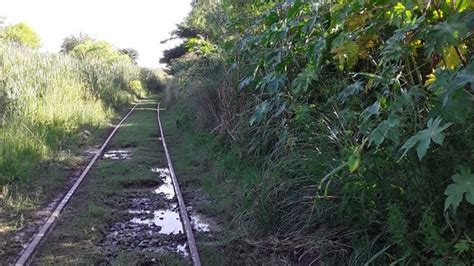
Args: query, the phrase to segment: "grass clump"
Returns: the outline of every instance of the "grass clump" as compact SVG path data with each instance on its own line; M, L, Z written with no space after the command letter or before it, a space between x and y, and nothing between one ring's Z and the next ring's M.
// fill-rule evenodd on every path
M76 133L79 128L86 126L97 127L104 123L110 114L110 110L88 89L88 84L83 81L82 73L78 71L80 62L68 56L62 55L44 54L37 51L11 44L1 43L0 48L1 65L0 70L0 78L2 82L0 86L0 97L3 104L2 113L2 125L0 129L0 171L2 175L0 184L15 179L24 179L35 165L41 160L49 158L60 149L66 136L71 136Z
M122 58L118 60L104 60L93 57L81 58L66 54L43 53L14 43L0 42L0 115L1 119L0 136L0 185L16 180L25 180L38 163L55 158L59 151L80 145L90 132L80 133L84 128L93 129L103 126L111 118L114 111L131 103L134 99L146 96L146 80L141 80L141 68Z

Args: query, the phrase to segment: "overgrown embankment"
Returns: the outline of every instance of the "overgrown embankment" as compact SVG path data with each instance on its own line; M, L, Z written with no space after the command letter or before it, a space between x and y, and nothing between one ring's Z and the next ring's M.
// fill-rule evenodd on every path
M79 145L87 139L88 132L80 132L81 129L102 127L110 118L114 108L122 107L130 103L136 97L143 96L145 92L141 85L140 74L140 69L127 63L115 63L111 64L97 60L79 60L68 55L58 54L47 54L13 44L1 43L0 48L1 65L0 70L0 78L2 82L0 89L0 100L2 104L2 116L0 160L0 182L4 184L10 180L26 179L31 172L41 161L54 158L60 150L72 145ZM137 87L133 82L138 82Z
M134 63L137 55L135 50L134 59L127 54L131 49L120 50L105 42L95 40L84 35L77 37L72 36L65 39L60 53L47 53L36 50L40 45L39 37L24 23L0 28L0 240L0 258L5 258L19 251L22 245L34 231L36 224L44 215L39 209L44 210L52 200L66 190L69 182L76 177L88 155L84 150L99 145L109 128L120 112L138 98L144 97L149 91L155 92L163 88L165 77L162 71L142 68Z
M227 247L233 246L247 254L256 250L255 262L264 262L270 255L284 262L363 263L468 263L474 261L474 232L469 224L474 214L473 171L474 71L474 6L468 1L340 1L336 3L328 1L231 1L196 1L190 14L174 34L185 39L184 44L166 52L163 62L169 63L174 79L167 89L168 103L185 106L186 114L176 119L176 125L211 135L217 142L215 153L219 161L228 161L218 155L233 154L229 158L249 163L255 171L241 172L231 165L222 173L239 177L235 181L244 188L240 195L228 194L225 198L233 197L239 208L231 211L240 234Z

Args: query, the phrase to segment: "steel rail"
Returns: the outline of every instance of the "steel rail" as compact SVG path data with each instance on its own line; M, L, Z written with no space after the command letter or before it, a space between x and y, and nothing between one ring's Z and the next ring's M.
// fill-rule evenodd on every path
M74 184L63 198L56 208L46 221L40 228L36 234L32 238L28 244L21 252L15 264L19 266L24 265L28 265L31 259L34 254L36 249L48 233L56 220L75 192L94 164L103 153L107 145L120 127L135 109L139 104L135 104L132 109L128 112L116 126L97 152L93 159L89 163L80 176L75 182Z
M178 201L180 214L184 229L187 239L189 249L192 260L194 266L201 266L201 263L191 225L187 211L182 195L177 179L172 163L170 155L168 150L162 125L160 117L160 105L159 103L156 110L157 112L157 119L161 136L161 138L166 157L168 164L168 166L173 183L175 191Z

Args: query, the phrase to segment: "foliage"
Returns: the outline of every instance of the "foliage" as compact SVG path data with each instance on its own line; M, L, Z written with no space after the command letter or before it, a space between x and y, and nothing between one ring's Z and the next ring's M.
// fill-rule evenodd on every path
M14 25L9 25L5 27L0 30L0 40L12 42L31 48L40 48L40 39L36 32L29 26L25 23L19 23Z
M60 52L64 53L68 53L72 51L77 45L84 42L88 40L92 40L92 38L86 34L80 33L80 34L76 36L74 35L69 36L65 38L64 39L62 45L61 43L61 48Z
M133 64L137 64L137 60L139 56L139 54L137 50L132 48L124 48L119 50L121 53L127 55L130 59Z
M185 25L199 30L204 41L187 38L189 55L171 62L171 72L175 77L173 94L187 98L191 106L204 104L194 96L206 91L208 106L219 106L223 100L219 93L207 94L231 86L229 106L237 113L228 117L239 122L223 133L229 149L239 155L263 162L261 183L249 189L249 202L256 201L257 205L246 205L240 218L252 223L254 217L265 217L265 228L280 229L282 224L293 224L292 232L311 234L319 217L309 210L325 210L330 213L326 226L344 226L353 233L350 242L353 251L350 260L354 263L404 263L411 264L454 263L474 260L474 252L458 241L460 235L473 236L474 232L467 224L474 214L468 183L470 176L465 168L453 177L454 183L447 187L447 178L459 167L474 159L473 123L474 119L474 54L473 47L474 17L473 6L467 1L421 1L405 0L333 1L281 0L271 1L206 0L194 2L192 11L185 21ZM226 111L215 107L208 117L214 129L223 127L225 120L216 119ZM229 70L212 79L202 73L215 71L215 64L209 64L209 58L222 58L220 68ZM205 53L193 48L205 42L214 48ZM186 93L193 87L186 84L205 84L192 94ZM293 194L316 200L292 199ZM257 227L253 233L272 233ZM451 207L459 207L457 212L444 212ZM255 199L250 194L263 193L263 197ZM464 196L468 204L460 204Z
M115 61L116 62L120 61L127 62L131 62L131 58L127 55L122 53L116 49L110 44L104 41L98 41L87 39L75 46L70 52L70 54L79 58L84 59L95 59L108 62L110 63Z
M172 60L180 58L186 54L187 52L187 50L184 44L180 44L182 45L179 45L170 49L166 50L163 52L163 56L160 60L159 62L165 64L169 64L173 61Z
M111 50L109 45L100 45L107 48L102 56L96 52L81 59L64 54L48 54L10 44L0 43L0 114L1 118L0 137L0 184L27 179L38 164L47 160L53 160L61 151L81 144L84 133L80 133L85 127L91 129L104 125L114 109L128 105L137 97L144 97L147 89L142 84L140 67L132 64L129 60L110 59L117 55Z
M203 55L212 53L215 51L215 47L210 43L207 41L203 39L197 38L190 38L185 42L185 46L187 50L187 51L198 54L203 54Z
M203 34L201 33L199 29L190 27L190 26L183 24L178 24L177 27L178 28L171 33L172 37L170 39L163 41L166 42L170 40L180 38L185 39L196 38Z
M445 136L442 132L452 125L452 123L447 123L441 126L440 125L441 121L442 121L441 117L437 117L434 121L433 119L428 120L427 129L420 131L414 136L410 137L407 141L402 147L405 151L404 156L413 146L417 145L416 149L418 157L420 160L425 156L428 149L431 141L432 141L442 146Z
M463 168L460 172L452 176L454 183L449 185L446 190L444 194L448 196L446 200L445 207L445 211L450 207L457 208L465 196L466 201L474 205L474 174L472 174L470 169Z
M83 81L79 69L79 62L67 56L43 54L39 52L11 45L1 44L0 49L1 64L0 69L0 78L2 82L0 86L0 97L4 104L2 112L2 126L0 130L0 168L1 176L0 183L4 184L11 180L27 178L30 172L40 160L51 158L59 148L83 126L98 126L105 122L108 112L102 103L94 97Z
M161 70L157 70L146 68L141 68L140 72L140 76L142 81L145 85L146 88L150 91L159 92L163 91L166 85L167 77L166 73L165 72Z

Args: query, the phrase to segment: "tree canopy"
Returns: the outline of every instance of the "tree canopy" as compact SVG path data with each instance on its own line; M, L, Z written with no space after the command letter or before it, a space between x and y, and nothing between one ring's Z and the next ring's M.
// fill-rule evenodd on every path
M28 25L25 23L17 23L19 24L9 25L0 30L0 39L3 40L12 42L31 48L39 48L41 44L39 35Z
M124 48L119 50L122 54L127 55L129 57L133 64L137 64L137 60L139 56L139 54L137 50L132 48Z
M90 58L97 59L105 61L125 61L132 62L129 56L122 53L117 49L107 42L103 41L97 41L90 39L86 39L75 46L69 53L80 58Z
M63 43L62 43L60 52L67 53L68 53L73 50L76 46L88 40L93 40L90 36L86 34L81 33L78 35L71 35L65 38L64 37Z

